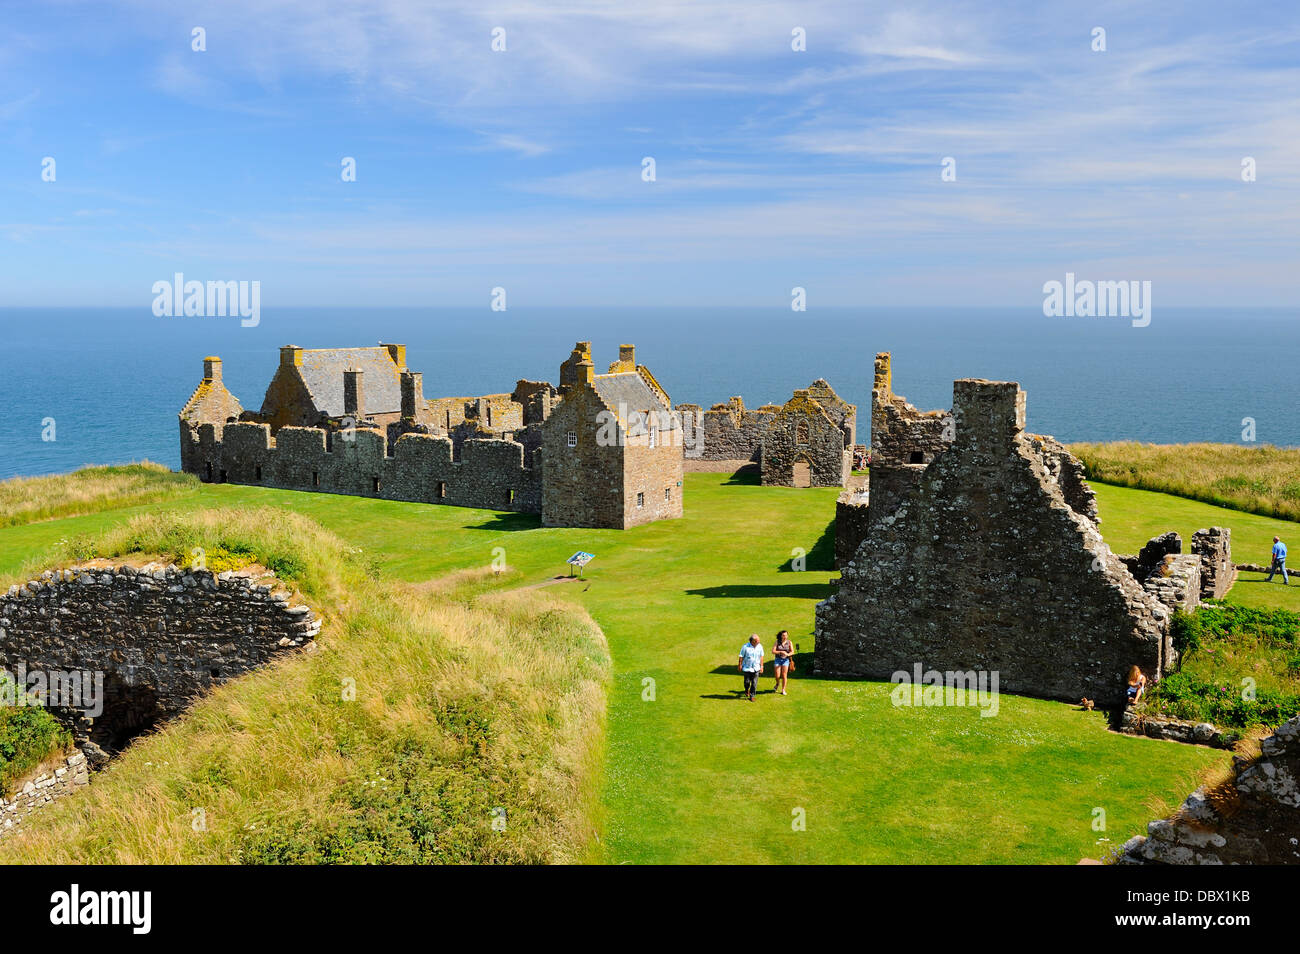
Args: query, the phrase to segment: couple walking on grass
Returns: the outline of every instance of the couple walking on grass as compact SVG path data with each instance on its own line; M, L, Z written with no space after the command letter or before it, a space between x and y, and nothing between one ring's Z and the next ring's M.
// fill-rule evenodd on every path
M757 682L764 665L764 649L757 634L751 634L750 638L742 647L739 654L738 669L744 677L744 692L747 699L753 703L757 688ZM773 691L782 695L787 695L788 672L794 669L793 657L794 648L787 631L783 630L776 635L773 649L775 682Z

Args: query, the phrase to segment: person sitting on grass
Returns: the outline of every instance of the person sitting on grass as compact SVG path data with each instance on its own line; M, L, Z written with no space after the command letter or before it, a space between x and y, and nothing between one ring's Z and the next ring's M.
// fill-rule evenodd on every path
M1135 705L1144 694L1147 683L1147 679L1138 665L1133 665L1128 674L1126 694L1126 705Z
M1287 551L1286 545L1276 536L1274 536L1271 557L1270 570L1266 582L1271 582L1276 572L1281 571L1284 585L1289 585L1288 574L1285 564Z
M793 659L794 647L786 630L782 630L776 636L774 646L774 691L782 695L787 695L788 673L793 667Z
M744 677L744 692L749 701L753 702L757 687L757 681L763 667L764 648L759 641L757 634L751 634L749 640L742 646L739 656L738 669Z

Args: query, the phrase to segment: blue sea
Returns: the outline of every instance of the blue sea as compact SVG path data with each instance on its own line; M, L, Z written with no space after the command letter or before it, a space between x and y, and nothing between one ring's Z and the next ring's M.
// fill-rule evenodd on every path
M200 380L204 355L222 356L226 383L247 408L258 408L285 343L310 348L405 342L411 368L423 372L426 397L509 392L518 378L557 380L559 367L577 340L592 340L598 371L617 357L617 345L628 341L676 402L710 405L740 394L751 407L787 399L792 391L822 376L860 409L859 441L868 441L867 411L875 352L893 351L894 389L922 409L950 407L952 379L971 376L1016 381L1027 391L1029 429L1068 441L1127 439L1152 442L1241 442L1245 418L1253 418L1257 442L1300 447L1300 311L1293 309L1157 309L1146 328L1118 318L1045 318L1038 308L851 308L810 310L719 308L514 308L502 313L483 308L264 308L257 327L242 328L238 318L158 318L145 309L0 309L0 478L67 471L82 465L149 459L178 466L177 413Z

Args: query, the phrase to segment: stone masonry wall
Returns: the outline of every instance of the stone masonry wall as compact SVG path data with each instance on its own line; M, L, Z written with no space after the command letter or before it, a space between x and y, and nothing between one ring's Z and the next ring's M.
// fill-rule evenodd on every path
M1024 433L1024 395L1014 383L964 380L954 383L955 440L927 469L893 514L873 518L873 528L843 572L836 594L817 606L815 672L885 678L918 662L931 669L999 671L1001 691L1074 701L1086 696L1104 705L1122 701L1125 674L1134 663L1158 679L1166 646L1169 611L1149 596L1102 540L1095 523L1072 509ZM876 510L873 470L870 510Z
M526 467L522 443L493 439L464 441L458 461L453 460L453 445L450 438L413 433L401 436L392 446L392 457L385 433L358 428L349 441L339 432L327 444L325 431L315 428L282 427L273 440L265 424L243 423L221 426L206 422L189 432L190 458L200 479L306 491L325 492L529 513L541 511L541 481L539 460Z
M263 665L279 655L312 641L321 625L308 606L291 605L290 594L268 570L255 577L246 572L213 572L149 564L140 567L98 561L45 572L40 578L12 587L0 600L0 665L9 670L103 673L103 714L74 724L74 736L84 731L95 745L111 753L144 728L182 712L196 696L222 682Z
M1300 864L1300 715L1279 726L1272 735L1260 741L1261 754L1253 760L1234 759L1233 776L1221 785L1193 792L1171 818L1150 822L1146 836L1135 836L1122 846L1116 863L1149 865Z
M75 752L63 758L58 766L40 770L14 787L10 796L0 792L0 837L14 831L27 816L61 797L78 791L90 781L86 756L80 752Z
M619 448L602 446L598 440L601 422L599 415L608 411L592 387L573 382L563 401L553 410L543 434L543 458L547 461L548 472L543 490L542 519L545 526L585 526L623 528L625 511L623 463ZM569 447L568 436L572 432L576 446Z
M1231 556L1231 530L1225 527L1212 527L1198 530L1192 535L1191 552L1201 557L1201 599L1222 598L1232 586L1237 576Z
M873 523L892 514L900 502L918 483L927 466L948 449L952 432L952 415L946 411L921 412L892 391L891 355L886 351L876 355L872 395L871 418L870 489L872 503L870 518Z
M684 404L677 407L683 418L690 418L687 426L695 437L692 455L686 462L689 467L692 459L705 462L714 461L759 462L765 429L779 408L769 404L757 410L746 410L742 397L735 396L726 404L715 405L709 411L701 411L698 405Z
M762 484L766 486L802 486L823 487L844 486L851 471L851 452L846 449L844 430L816 401L811 399L807 390L798 390L767 425L763 439L761 474Z
M852 561L860 544L867 536L869 525L869 492L860 490L847 489L837 498L835 526L836 530L835 547L835 566L842 569Z

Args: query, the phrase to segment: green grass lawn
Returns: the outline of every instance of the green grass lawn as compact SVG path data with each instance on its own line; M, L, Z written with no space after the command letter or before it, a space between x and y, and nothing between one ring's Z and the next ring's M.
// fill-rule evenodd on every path
M1213 750L1116 735L1106 730L1104 715L1040 700L1004 696L997 718L981 718L976 708L894 708L885 683L810 679L814 603L828 594L830 528L836 490L762 488L717 474L688 474L684 518L625 531L542 529L534 516L212 484L172 505L180 508L274 504L311 516L363 551L385 575L416 581L491 563L498 547L525 582L565 573L564 558L579 548L597 554L585 581L548 587L547 595L581 602L604 629L614 658L603 803L603 860L614 862L1072 863L1128 838L1194 786L1196 773L1227 758ZM1098 486L1104 529L1117 552L1133 551L1151 535L1174 527L1184 534L1216 521L1233 527L1235 545L1251 548L1272 534L1277 522L1148 492ZM788 698L764 691L753 705L739 699L735 657L749 631L769 639L778 628L788 628L800 651ZM133 508L0 530L0 574L14 575L34 554L152 507ZM788 566L795 548L809 552L809 571L793 573ZM1091 829L1096 807L1106 810L1106 833ZM797 816L805 818L806 831L791 829Z

